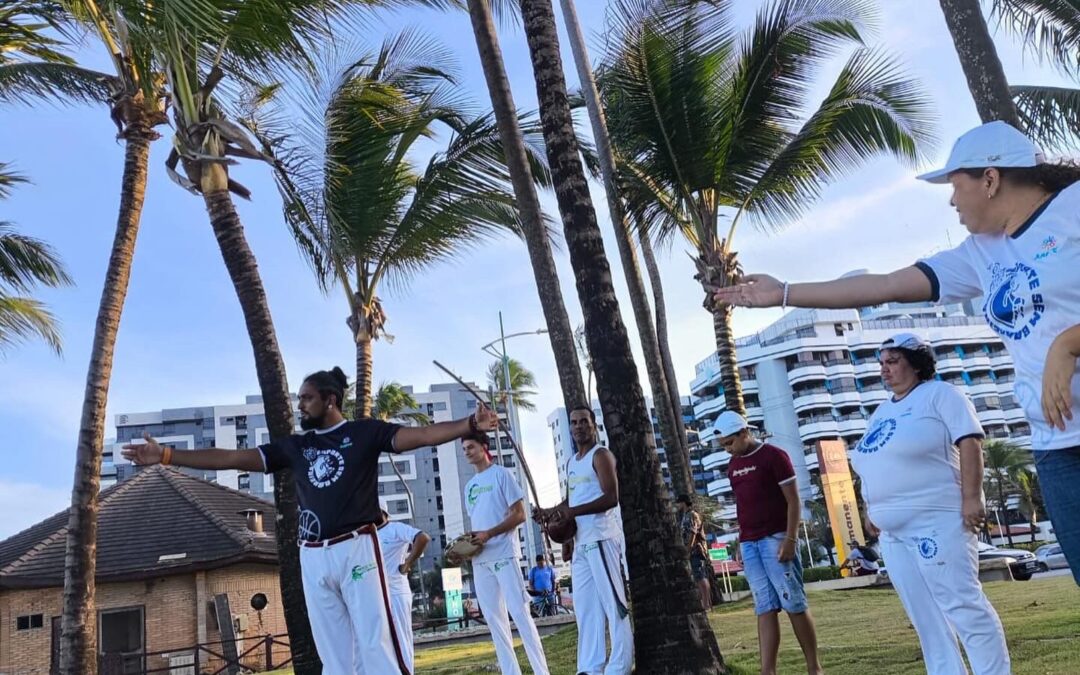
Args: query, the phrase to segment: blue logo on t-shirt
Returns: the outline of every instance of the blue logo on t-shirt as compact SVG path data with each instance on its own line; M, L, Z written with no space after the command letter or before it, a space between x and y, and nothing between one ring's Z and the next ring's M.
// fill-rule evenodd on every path
M996 263L991 267L991 281L983 309L987 323L1002 337L1021 341L1029 336L1033 327L1038 323L1045 308L1043 297L1039 291L1040 281L1036 270L1020 262L1008 268Z
M861 453L874 453L881 449L894 435L897 425L895 419L891 418L882 418L876 422L869 432L864 436L857 446L857 450Z
M939 549L937 542L933 538L925 537L918 540L918 552L922 558L928 560L935 558Z

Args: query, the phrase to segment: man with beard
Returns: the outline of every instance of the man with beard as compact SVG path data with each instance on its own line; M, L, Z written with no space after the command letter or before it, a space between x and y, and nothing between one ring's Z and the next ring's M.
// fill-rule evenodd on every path
M633 639L631 623L626 603L625 579L622 565L625 543L619 511L619 489L614 454L599 443L594 411L583 406L570 411L569 421L576 452L567 463L567 499L551 509L536 509L533 517L540 522L556 521L574 518L577 530L572 546L563 545L564 559L571 560L574 604L579 631L577 672L581 675L627 675L632 671ZM611 646L610 656L605 655L609 634Z
M327 675L351 675L355 672L412 675L393 622L385 567L376 531L382 518L377 489L379 455L385 452L398 453L438 445L475 432L495 430L498 417L482 405L467 419L418 427L405 427L372 419L346 420L341 409L347 384L345 373L338 367L307 376L298 394L302 432L252 449L227 450L223 449L178 450L161 446L147 434L144 443L124 445L123 456L139 465L164 464L200 469L274 472L291 468L296 484L300 513L301 568L307 607L316 645Z

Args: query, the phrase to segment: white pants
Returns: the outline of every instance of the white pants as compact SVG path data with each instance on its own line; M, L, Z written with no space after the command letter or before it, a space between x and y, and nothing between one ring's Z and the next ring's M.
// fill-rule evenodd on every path
M403 658L411 673L414 668L414 639L412 625L412 604L413 598L411 594L395 593L391 595L391 609L397 635L403 654Z
M496 561L474 562L473 567L475 588L481 611L490 630L495 647L500 669L503 675L522 675L514 652L513 638L507 613L513 618L530 664L536 675L549 675L546 659L537 629L528 608L529 601L516 559L505 559Z
M963 675L967 673L957 641L958 635L976 675L1007 675L1011 674L1010 659L1001 622L985 595L978 577L977 541L975 535L965 528L960 514L955 512L924 512L911 519L910 524L897 531L883 531L880 539L881 551L888 574L918 634L928 675Z
M621 565L623 552L623 540L608 539L596 542L575 545L572 562L572 585L574 606L579 633L577 672L589 675L627 675L631 672L633 659L633 637L630 617L626 609L625 583ZM612 644L610 659L606 658L607 634L609 630Z
M375 528L371 526L370 533L359 534L352 539L330 546L314 548L302 547L300 551L301 569L307 609L315 643L326 675L357 675L361 673L384 675L411 675L411 665L406 664L397 631L391 618L390 600L384 568Z

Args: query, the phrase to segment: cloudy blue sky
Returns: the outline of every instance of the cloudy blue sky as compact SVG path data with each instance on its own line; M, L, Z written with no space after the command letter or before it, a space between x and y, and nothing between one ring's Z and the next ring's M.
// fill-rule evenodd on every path
M0 218L56 245L78 285L42 294L63 322L65 350L61 359L34 343L0 355L0 539L66 506L89 347L116 214L123 149L104 109L0 108L0 161L12 162L34 181L0 206ZM168 148L167 138L155 145L141 233L118 345L109 402L110 426L114 413L239 402L257 388L250 349L239 309L200 201L169 182L162 167ZM826 279L856 268L890 270L964 238L942 188L916 183L913 170L883 159L828 189L806 218L778 235L743 229L735 239L745 268L795 280ZM481 380L489 359L479 347L498 336L498 311L503 311L508 332L533 330L543 325L524 246L513 239L489 243L423 274L404 292L383 294L394 340L375 347L375 379L394 379L422 390L446 379L430 362L437 358L471 379ZM348 371L354 357L341 292L321 295L282 222L278 195L264 166L239 167L237 177L254 191L254 200L238 206L263 275L292 386L310 371L340 364ZM953 138L979 122L936 0L884 1L871 42L899 54L938 104L942 144L933 155L941 162ZM712 329L683 246L664 252L662 261L679 386L685 391L698 363L713 349ZM510 342L510 352L538 374L537 413L523 417L523 438L539 482L550 495L556 486L553 453L545 419L560 401L552 357L545 337L523 337ZM376 46L382 35L418 25L457 54L465 86L479 105L487 100L467 15L413 10L385 14L359 41ZM523 33L507 27L501 35L517 105L533 109L536 99ZM1040 67L1003 33L996 38L1010 81L1017 83L1065 83L1056 73ZM602 44L604 1L577 0L596 60ZM562 252L556 255L572 322L581 318L568 260ZM736 313L737 334L750 332L777 318L775 310ZM630 311L613 241L606 242L625 314ZM86 63L103 65L101 49L89 44L79 55ZM604 227L610 230L602 192L594 185L594 200ZM554 199L544 201L554 215Z

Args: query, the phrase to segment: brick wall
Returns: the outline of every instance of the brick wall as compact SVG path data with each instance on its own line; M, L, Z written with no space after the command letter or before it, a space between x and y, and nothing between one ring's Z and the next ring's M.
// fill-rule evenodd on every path
M142 607L144 614L146 652L188 652L198 641L198 619L196 574L189 574L136 582L101 584L97 586L97 610L104 610ZM51 619L60 615L62 607L62 588L26 590L0 590L0 675L48 675L51 652ZM239 651L255 645L257 635L285 633L276 567L265 565L237 565L205 574L206 598L209 602L216 593L228 593L233 615L247 615L248 626L245 643ZM16 630L18 616L43 614L43 627L27 630ZM257 612L249 606L251 596L259 592L265 593L269 601L265 610ZM221 640L214 621L208 615L204 618L208 642ZM154 657L146 665L151 669L168 666L163 657ZM275 647L276 664L288 657L288 647ZM258 650L257 664L266 660L263 651Z

